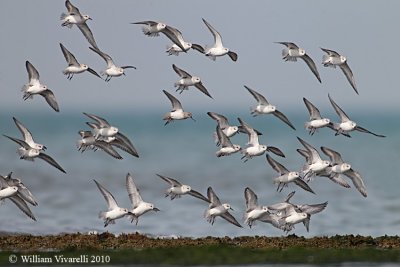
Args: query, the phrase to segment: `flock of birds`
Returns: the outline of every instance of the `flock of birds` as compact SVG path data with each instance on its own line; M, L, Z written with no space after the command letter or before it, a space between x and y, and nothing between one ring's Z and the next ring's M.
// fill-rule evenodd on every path
M216 157L228 156L238 152L242 154L242 158L245 162L255 157L266 154L267 162L277 174L272 180L280 193L288 184L293 184L308 192L315 194L309 183L316 176L326 177L338 185L349 188L350 186L345 177L349 178L362 196L367 197L367 191L360 173L352 168L348 162L344 161L340 153L328 147L321 147L321 151L330 159L324 160L316 148L298 136L302 149L297 149L298 153L306 159L300 170L289 170L271 156L269 152L280 157L285 157L284 153L277 147L260 144L259 137L263 134L239 117L239 125L231 125L224 115L213 112L206 112L216 122L215 141L219 148ZM259 205L256 193L247 186L244 191L246 205L244 223L251 227L257 221L268 223L286 232L291 231L297 223L303 223L308 232L311 215L318 213L326 208L327 202L316 204L295 204L290 201L295 192L291 192L282 202L269 205ZM87 23L91 18L80 13L79 9L66 0L67 12L61 15L62 27L78 27L91 46L90 49L104 59L107 65L106 69L99 74L87 65L79 63L73 54L60 42L60 47L68 65L63 71L69 81L75 75L86 71L108 82L111 78L125 75L125 70L130 68L137 69L133 66L116 66L111 56L100 50ZM123 159L117 148L135 157L140 157L138 152L128 137L105 119L97 115L86 113L82 113L92 121L86 123L90 130L79 130L78 150L82 152L87 150L102 151L117 159ZM173 42L165 51L170 55L178 55L193 49L215 61L217 57L228 55L235 63L238 59L238 54L223 46L221 34L208 22L203 18L204 23L213 35L214 44L210 46L203 46L185 41L182 34L178 29L160 22L152 21L144 21L132 23L142 25L142 31L147 36L154 37L163 34ZM100 212L99 217L104 220L104 227L118 219L127 216L137 224L140 216L150 211L158 211L154 204L143 201L138 188L129 172L126 177L126 186L132 209L119 207L115 198L105 187L95 180L94 181L107 203L107 210ZM190 195L209 204L204 216L213 225L217 215L239 227L243 227L228 210L232 210L230 203L222 203L212 187L207 187L207 197L173 178L157 174L157 176L168 184L165 196L172 200L183 195ZM310 116L304 126L311 136L321 128L327 127L333 130L335 134L350 137L350 132L357 131L383 137L360 126L348 116L338 104L328 95L329 100L341 122L334 122L330 119L322 117L318 108L307 99L302 98ZM39 203L20 178L14 178L11 173L5 176L0 176L0 200L9 199L14 203L29 217L36 220L28 204L35 206ZM46 146L35 142L30 130L16 118L12 118L22 135L22 139L3 135L18 145L18 154L21 159L32 161L37 158L42 159L65 174L65 170L52 157L45 153ZM54 94L40 79L39 73L30 61L25 61L29 80L22 88L24 101L30 99L37 95L43 96L52 109L59 112L59 107ZM297 130L287 117L273 105L260 93L246 86L246 90L256 99L257 105L251 108L251 115L255 116L267 114L274 115L294 130ZM354 76L347 62L347 58L332 50L321 48L325 53L322 59L323 66L341 69L354 91L358 94ZM283 61L297 61L300 57L306 64L320 83L321 79L314 61L306 54L305 50L290 42L277 42L285 46L282 52ZM172 68L180 78L174 85L179 94L193 86L209 97L213 98L199 77L193 75L173 64ZM163 89L173 108L163 116L166 125L175 120L193 119L191 112L184 111L181 102L172 94ZM239 133L248 134L248 143L244 146L233 144L230 138Z

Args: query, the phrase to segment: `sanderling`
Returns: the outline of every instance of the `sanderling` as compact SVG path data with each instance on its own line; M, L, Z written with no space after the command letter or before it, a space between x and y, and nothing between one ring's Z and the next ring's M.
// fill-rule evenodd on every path
M84 152L87 149L95 150L100 149L102 150L113 157L117 159L122 159L122 156L116 151L114 149L111 145L112 144L105 142L107 141L100 140L96 140L96 139L91 131L82 131L82 130L78 132L81 137L81 138L77 143L78 151Z
M238 132L239 128L238 126L231 126L229 123L227 118L223 115L213 112L207 112L207 113L211 118L217 122L217 124L226 136L229 138L236 134ZM217 132L214 132L214 139L218 147L220 144L218 138Z
M272 114L281 120L294 130L296 130L294 126L293 125L283 113L278 110L277 110L276 106L270 104L264 96L252 89L251 89L245 85L244 87L249 91L256 100L258 105L255 107L251 109L251 113L254 117L255 116L263 114Z
M275 160L267 154L266 157L267 161L276 172L278 172L280 176L273 178L273 180L274 184L278 184L277 191L281 192L285 186L292 182L300 187L305 190L314 194L316 193L300 178L300 174L297 172L292 171L290 172L281 164Z
M284 157L286 157L285 156L282 151L278 148L270 146L262 145L259 144L258 135L256 131L249 125L241 119L239 117L238 120L240 122L241 126L243 129L248 135L248 140L247 147L241 149L241 153L244 154L242 158L243 160L245 157L245 162L255 156L259 156L263 154L267 151L269 151L279 156Z
M190 118L194 121L196 120L192 117L192 113L190 112L183 111L182 105L181 104L179 100L169 93L167 91L163 90L164 94L167 96L170 101L172 105L172 110L164 115L163 120L167 120L166 121L164 125L166 125L172 121L175 120L181 120L185 119Z
M343 161L343 160L340 153L326 147L321 147L321 149L331 160L331 164L332 164L330 177L337 177L343 174L350 178L357 189L364 197L367 197L366 187L365 186L361 176L358 172L353 170L350 164Z
M255 221L260 219L261 218L266 214L268 214L268 210L267 206L259 206L258 203L258 198L256 194L248 187L246 187L244 193L246 204L246 210L244 216L244 223L248 225L251 228L254 224Z
M4 177L0 175L0 179L1 179L9 185L7 186L15 186L19 189L18 190L17 194L24 200L34 206L37 206L38 204L37 200L33 195L31 192L24 184L21 180L22 179L18 178L12 177L12 173L11 171L8 175L4 176Z
M110 125L107 120L96 115L90 114L84 112L83 114L96 121L96 123L90 122L86 124L91 127L94 131L94 136L96 140L101 140L106 142L113 146L115 146L136 157L140 157L136 149L133 145L129 138L120 132L118 128Z
M155 207L153 203L144 202L140 194L139 190L135 184L131 175L128 173L126 177L126 186L130 200L132 205L132 209L130 212L130 216L133 220L130 222L136 221L136 226L138 223L139 217L149 211L159 211L159 209Z
M332 123L332 122L327 126L330 128L336 131L335 135L343 134L344 135L350 137L348 133L355 130L361 132L371 134L378 137L386 137L386 136L374 133L356 124L356 122L352 121L349 117L333 100L328 93L328 97L335 111L339 117L340 117L341 121L340 123Z
M212 98L208 91L204 86L200 78L200 77L191 75L185 71L179 68L174 64L172 66L175 72L180 76L180 80L177 81L174 85L174 87L179 87L175 90L177 91L181 94L184 90L188 90L189 85L190 86L194 86L198 89L203 93L211 98Z
M26 61L26 68L28 73L29 81L29 82L23 86L21 90L23 93L23 100L27 100L28 99L33 98L34 95L39 94L44 97L47 103L57 112L59 112L59 108L55 97L53 92L45 85L40 82L39 78L39 74L35 67L28 61Z
M193 190L190 185L186 185L181 183L175 179L161 175L157 174L155 174L170 185L170 186L171 187L166 190L165 198L169 196L171 200L176 199L174 198L179 198L183 195L187 194L202 200L209 202L208 198L207 198L197 191Z
M223 218L229 222L239 227L242 227L238 221L230 214L228 210L233 210L230 205L231 204L226 203L222 204L220 200L211 187L208 187L207 191L207 195L210 203L208 209L206 210L204 215L208 222L212 224L213 226L215 219L216 216L219 216Z
M348 81L351 85L355 92L358 94L358 90L357 90L355 81L354 76L348 64L347 63L347 59L345 56L341 55L335 51L327 49L321 48L323 51L328 54L323 55L322 62L322 64L326 67L331 67L336 68L336 66L339 66L345 75Z
M105 60L107 64L107 68L103 71L100 73L107 78L104 80L107 82L111 80L112 77L118 77L122 75L126 75L124 71L125 69L130 68L136 69L136 67L132 66L123 66L119 67L115 65L111 57L107 54L103 52L96 48L90 47L89 48L96 53Z
M327 126L330 122L330 119L326 118L322 118L319 109L313 105L310 101L303 97L303 100L305 104L310 115L309 119L310 120L305 123L305 127L308 131L309 129L309 134L312 135L320 128Z
M317 150L312 146L299 137L296 137L299 141L305 148L309 155L308 154L309 157L307 161L302 170L303 177L306 181L310 181L309 177L313 176L317 173L324 170L326 168L330 165L330 162L326 160L322 160Z
M283 60L288 61L293 61L293 62L297 61L297 57L303 59L320 83L321 83L321 79L316 66L313 60L306 53L304 49L300 48L295 44L291 42L275 42L286 46L288 48L286 48L282 50L282 54Z
M40 151L43 150L43 151L46 150L46 146L42 145L44 144L35 143L35 142L33 139L31 132L20 122L14 117L13 118L13 119L17 127L20 131L23 136L24 141L28 144L31 148L36 149Z
M241 148L239 145L235 144L234 145L220 127L218 124L216 127L216 132L218 140L219 145L220 143L221 148L216 152L216 156L219 157L223 156L227 156L237 152L241 150Z
M67 75L67 79L71 80L76 73L81 73L85 71L87 71L96 76L102 79L100 75L95 71L85 64L80 64L76 59L74 55L69 51L60 43L60 46L64 56L68 64L68 67L63 70L63 75Z
M79 10L78 8L71 4L69 0L66 0L65 5L68 11L67 13L62 13L60 17L60 20L62 20L62 27L66 26L70 29L75 23L79 29L85 37L89 43L91 45L97 49L98 49L98 47L91 31L86 22L88 20L92 20L89 15L82 15Z
M202 20L206 25L214 37L214 43L212 47L207 47L207 45L204 49L204 54L208 57L214 61L215 61L217 56L223 56L227 54L233 61L237 61L238 57L237 53L234 52L229 49L224 47L223 45L221 36L218 31L214 28L203 18ZM201 49L197 51L201 52Z
M108 226L108 224L115 224L115 220L123 217L127 215L131 215L131 213L127 208L123 208L119 207L114 197L108 190L95 180L94 181L107 203L107 211L101 211L99 214L99 218L104 220L104 227Z

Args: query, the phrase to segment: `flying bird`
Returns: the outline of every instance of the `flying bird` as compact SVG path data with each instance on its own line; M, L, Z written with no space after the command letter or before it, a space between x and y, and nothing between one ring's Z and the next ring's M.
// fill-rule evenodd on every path
M323 48L320 49L326 53L323 57L322 59L322 63L324 67L331 67L336 68L336 66L339 66L341 70L342 70L348 81L356 93L359 94L356 85L354 76L347 62L347 58L345 56L341 55L335 51Z
M112 77L118 77L122 75L126 75L124 71L126 69L131 68L136 69L136 67L132 66L122 66L120 67L115 65L111 57L107 54L94 47L89 47L90 49L96 53L105 60L107 64L107 68L103 71L100 73L107 78L105 80L106 82L110 81Z
M174 71L179 75L180 79L174 85L174 87L178 87L176 91L180 91L178 92L181 93L185 90L188 90L189 85L190 86L194 86L198 89L203 93L209 97L212 98L208 91L204 86L200 78L200 77L191 75L187 72L179 68L174 64L172 66Z
M310 116L308 121L305 123L305 127L309 132L310 135L313 135L318 129L329 125L330 123L330 119L322 117L318 108L311 103L311 102L304 97L303 96L303 100L306 106Z
M68 64L68 67L63 70L63 75L67 75L67 79L71 80L73 78L74 74L81 73L85 71L87 71L92 74L102 79L100 75L95 71L85 64L81 64L76 60L75 56L60 43L60 47L66 60Z
M166 121L164 125L166 125L172 121L175 120L181 120L185 119L190 118L194 121L196 120L192 118L192 114L193 113L184 111L181 104L179 100L169 93L167 91L163 90L164 94L167 96L170 101L172 105L172 109L171 111L166 113L164 116L163 120L167 120Z
M258 104L257 106L251 109L251 113L254 117L255 116L263 114L272 114L278 118L285 123L294 130L296 130L294 126L293 125L283 113L278 110L277 110L276 106L270 104L265 97L256 91L246 86L244 86L256 100Z
M297 58L301 58L307 65L313 73L320 83L321 83L321 79L316 66L313 60L308 56L303 48L300 48L295 44L291 42L275 42L277 43L286 46L286 48L282 50L282 56L284 61L291 61L296 62Z
M135 184L131 175L128 173L126 177L126 186L128 193L130 201L131 201L132 209L130 212L130 217L132 218L132 222L136 220L136 226L138 223L139 217L149 211L159 211L159 209L155 207L153 203L144 202L140 194L139 190Z
M340 118L341 122L339 123L334 123L332 122L327 126L337 132L334 134L337 135L342 134L348 137L350 137L349 132L353 131L357 131L365 133L371 134L378 137L386 137L386 136L379 134L374 133L360 126L355 122L351 120L347 114L342 110L330 96L328 93L328 97L335 111Z
M221 147L216 153L216 157L227 156L237 152L241 150L241 148L239 145L235 144L232 143L229 138L223 131L220 127L221 126L217 125L216 130L217 137L218 139L218 143Z
M213 27L203 18L203 21L206 25L212 34L214 38L214 42L213 46L209 47L205 46L203 53L208 57L214 61L216 60L216 57L223 56L227 54L233 61L237 61L238 57L237 53L236 53L225 47L223 45L221 36L217 30ZM199 50L197 51L202 52L200 48Z
M28 61L26 61L26 67L28 74L29 82L23 86L21 91L23 92L23 98L24 102L25 100L33 98L33 96L38 94L44 97L47 103L57 112L59 112L59 107L56 100L54 93L45 85L40 82L39 77L40 79L39 73L35 67Z
M101 211L99 214L99 218L104 220L104 227L108 226L110 224L115 224L115 220L123 217L128 215L132 215L130 211L126 208L122 208L118 206L117 202L112 194L103 186L95 180L93 180L106 201L107 203L107 211Z
M215 221L216 216L219 216L236 226L241 227L242 227L238 221L230 214L228 210L233 210L230 205L231 204L226 203L222 204L220 200L211 187L208 187L207 192L208 199L210 203L208 209L206 210L204 215L208 222L212 224L213 225Z
M93 36L92 32L88 26L86 22L88 21L86 20L92 20L89 15L82 15L79 10L78 8L71 4L70 0L66 0L65 3L68 12L66 13L62 13L60 17L60 19L62 22L61 26L71 28L74 24L77 26L89 43L89 44L97 49L99 49Z
M207 202L209 202L208 198L204 196L200 193L199 192L192 189L191 186L187 185L181 183L175 179L165 176L157 174L156 173L157 176L169 184L170 187L166 190L165 198L166 197L170 197L171 201L172 200L176 198L180 198L183 195L190 195L197 198Z
M244 216L244 223L248 225L251 229L255 222L255 221L260 219L264 217L265 215L269 213L268 208L267 206L260 206L258 203L258 196L248 187L246 187L244 193L246 204L246 210Z

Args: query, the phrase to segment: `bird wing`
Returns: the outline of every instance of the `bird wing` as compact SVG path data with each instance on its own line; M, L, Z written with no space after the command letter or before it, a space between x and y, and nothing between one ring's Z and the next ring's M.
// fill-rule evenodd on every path
M183 40L181 32L175 28L167 25L161 32L165 35L184 52L186 52L186 51L181 40Z
M66 171L52 158L46 154L41 152L40 152L38 156L38 158L39 158L45 161L56 168L60 170L61 172L66 173Z
M65 58L69 66L73 65L75 66L79 65L79 64L74 55L61 44L63 43L60 43L60 47Z
M208 198L204 196L200 193L198 191L192 190L187 193L188 194L192 196L205 201L209 203L210 202Z
M290 172L281 164L275 160L270 156L267 154L266 153L266 158L268 162L274 170L280 174L280 175L284 175L285 174Z
M205 87L202 82L198 82L200 83L196 83L194 86L198 89L203 93L208 96L208 97L213 98Z
M382 135L374 133L362 127L357 125L355 129L355 130L366 133L371 134L378 137L387 137L384 135Z
M319 109L316 107L308 100L304 97L303 96L303 100L309 112L310 116L310 120L313 120L322 119Z
M14 117L13 118L13 119L17 127L20 131L23 136L24 139L26 143L31 144L35 143L32 136L31 132L20 122Z
M216 120L221 129L223 129L227 127L229 127L228 119L224 116L220 114L213 112L207 112L207 113L212 119Z
M172 64L172 66L175 72L182 78L190 78L193 76L191 75L185 71L179 68L174 64Z
M312 146L300 138L298 136L297 138L300 142L306 149L309 153L310 151L309 157L310 155L310 161L313 162L317 161L317 160L321 159L321 158L317 150Z
M45 98L46 102L57 112L59 112L59 107L57 101L53 92L49 89L43 91L39 94L41 95Z
M36 219L32 212L25 201L19 196L18 195L14 195L14 196L8 198L20 209L20 210L30 218L35 221L36 221Z
M310 204L299 205L296 207L300 210L299 211L312 215L320 212L324 210L327 206L328 202L323 202L325 203L316 204L308 205Z
M170 184L170 185L174 187L178 187L182 186L182 184L176 180L172 178L157 174L155 174L166 182Z
M295 43L291 42L276 42L274 43L285 45L287 48L292 49L297 49L299 48Z
M39 73L35 67L28 61L26 61L26 68L28 73L29 81L34 80L39 80Z
M89 67L87 69L88 72L100 78L101 79L103 79L96 71Z
M3 134L3 136L4 136L18 144L22 147L28 150L29 148L30 150L30 147L25 141L15 138L8 136Z
M122 156L115 150L114 149L110 144L104 141L100 140L96 140L94 144L93 145L98 148L99 148L108 154L117 159L122 159Z
M164 93L169 99L171 102L173 111L174 110L183 109L181 104L179 100L169 93L167 91L163 90Z
M249 138L248 144L252 145L254 146L259 144L258 135L256 131L249 125L241 119L239 117L238 120L239 121L241 125L243 130L248 134Z
M128 137L127 137L123 134L119 132L115 135L116 139L112 142L112 144L117 146L130 154L136 157L139 157L139 155L136 149L131 142ZM117 141L121 144L116 144L115 140L116 141Z
M365 197L367 197L367 194L365 185L360 174L352 169L344 173L345 175L351 179L354 185L361 194Z
M214 37L214 46L217 47L223 47L222 40L221 36L218 31L214 28L203 18L202 21L203 19L203 21L206 25L213 35Z
M242 229L242 227L238 221L227 211L228 212L226 212L221 215L220 216L227 221L235 225L236 226L241 227Z
M245 85L244 86L252 95L260 105L269 105L269 103L265 97L259 93L254 90L250 88Z
M283 113L276 109L272 114L281 120L294 130L296 130L292 123L289 120Z
M310 192L314 194L315 194L315 193L305 181L300 178L298 178L293 181L296 185L300 187L306 191Z
M252 190L248 187L246 187L244 193L245 198L246 202L246 212L248 212L254 209L258 206L258 198L256 194L255 194L253 190Z
M233 145L229 138L230 137L227 137L220 127L221 126L217 125L216 130L218 140L222 148L223 147L233 147Z
M210 203L210 209L219 206L223 205L222 204L220 200L213 190L211 186L207 188L207 196Z
M79 9L73 5L71 4L69 0L66 0L65 3L65 5L67 9L69 14L76 14L76 15L80 14Z
M106 61L108 67L112 66L113 64L114 66L114 63L111 57L107 54L101 51L97 48L89 47L89 49L90 49L96 53Z
M92 32L88 26L86 22L85 22L81 24L77 24L77 25L80 30L91 46L97 49L99 49L95 40Z
M134 209L143 201L141 196L139 190L135 184L131 175L128 173L126 177L126 187L128 192L129 198L131 202L133 209Z
M322 146L321 145L321 149L323 153L329 157L332 163L332 164L336 165L337 164L341 164L345 162L343 160L340 153L333 150L329 148Z
M335 110L335 111L340 118L341 120L341 122L345 122L350 120L350 119L347 115L336 103L330 96L328 93L328 97L331 103L331 104Z
M99 189L101 193L105 199L107 203L108 207L108 210L112 210L119 207L113 195L104 187L94 179L94 181Z
M301 57L305 62L316 77L321 84L321 79L319 73L315 64L313 60L306 54Z
M83 114L90 118L98 123L100 128L107 127L111 127L111 126L108 121L103 118L93 114L88 114L90 113L83 112Z
M340 57L340 54L333 50L325 49L326 48L322 48L320 49L326 53L331 56Z

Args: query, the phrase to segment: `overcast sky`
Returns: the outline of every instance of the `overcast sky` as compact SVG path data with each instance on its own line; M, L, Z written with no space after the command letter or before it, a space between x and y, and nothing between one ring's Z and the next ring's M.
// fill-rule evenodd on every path
M53 112L41 96L24 103L20 89L28 80L24 61L29 60L39 71L42 82L52 89L59 103L61 111L109 110L170 109L170 103L163 93L163 89L175 94L173 84L179 78L171 68L173 63L192 74L200 76L214 101L193 88L178 97L186 110L195 109L219 111L223 109L246 110L256 102L242 85L247 85L263 94L272 103L285 110L306 112L301 97L306 97L323 111L331 108L327 97L328 93L347 110L364 110L371 107L375 110L398 110L400 95L398 85L399 72L397 50L400 1L269 1L139 1L71 0L83 14L89 14L93 19L88 23L101 50L109 54L117 65L135 65L137 70L128 69L125 76L113 78L107 83L88 73L78 74L69 82L62 73L66 63L59 46L60 42L75 55L79 62L87 64L99 72L105 68L105 63L99 56L88 49L89 44L77 28L61 27L60 14L66 11L63 0L40 0L32 1L8 0L2 2L3 11L0 20L1 47L0 82L2 92L1 109ZM185 39L198 44L212 44L213 37L201 19L204 18L220 32L225 46L238 53L238 61L233 63L227 55L214 62L197 52L192 50L180 56L167 56L164 48L171 42L164 35L153 39L142 34L140 26L129 23L145 20L162 21L181 30ZM340 69L324 68L321 63L323 53L319 47L332 49L346 56L354 74L360 95L356 95ZM304 48L317 65L322 81L321 85L303 61L285 63L281 58L282 45L273 43L277 41L291 41Z

